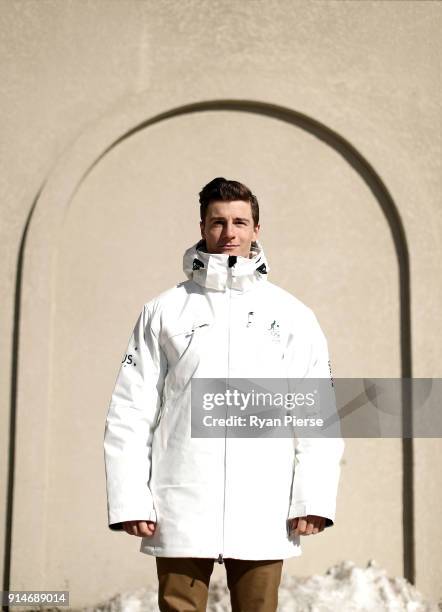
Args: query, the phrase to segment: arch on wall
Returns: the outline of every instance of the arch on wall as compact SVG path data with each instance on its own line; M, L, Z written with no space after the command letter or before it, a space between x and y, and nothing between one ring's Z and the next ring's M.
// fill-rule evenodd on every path
M33 513L39 525L39 518L44 519L47 465L47 426L49 399L49 364L51 340L51 302L58 238L64 216L78 188L95 166L116 146L139 131L165 120L187 114L215 111L229 111L257 114L279 120L304 130L334 149L355 170L368 186L381 209L391 233L398 264L399 277L401 374L403 378L412 378L409 251L403 224L396 206L387 188L373 167L350 142L322 123L304 114L286 107L253 100L235 99L211 100L191 103L153 114L146 119L146 109L154 103L148 94L141 94L132 102L104 117L100 122L89 128L67 149L42 185L33 201L23 232L18 255L15 284L8 467L4 555L3 590L9 590L12 565L12 533L13 505L20 500L20 483L15 480L17 470L16 443L19 434L27 446L39 448L39 452L20 459L20 472L26 482L32 482L33 476L38 476L40 485L35 487ZM404 575L410 582L415 583L413 460L413 438L402 439L402 503L403 511ZM34 577L38 584L43 575L45 555L44 530L24 533L28 545L33 551ZM32 327L33 341L39 343L40 361L27 368L26 351L19 352L27 340L27 332L36 316L40 325ZM412 404L406 403L403 412L404 431L412 431ZM39 278L39 291L26 291L31 278ZM37 414L37 419L27 412L27 393Z

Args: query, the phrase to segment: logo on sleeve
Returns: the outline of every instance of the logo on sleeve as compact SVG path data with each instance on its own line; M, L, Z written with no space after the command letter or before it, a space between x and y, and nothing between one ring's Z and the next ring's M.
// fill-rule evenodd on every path
M136 366L136 363L134 359L135 355L128 353L130 354L125 354L124 358L122 361L123 367L125 367L127 365L131 365ZM137 347L134 347L134 350L137 351Z
M333 387L334 387L334 383L332 373L331 366L331 362L329 359L328 361L329 370L330 374L330 378L332 386Z

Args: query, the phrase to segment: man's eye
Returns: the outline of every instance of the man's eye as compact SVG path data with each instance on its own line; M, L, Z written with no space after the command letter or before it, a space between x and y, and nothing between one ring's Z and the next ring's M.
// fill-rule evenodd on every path
M214 225L223 224L223 221L214 221L213 223ZM247 224L243 221L236 221L235 223L238 224L245 225Z

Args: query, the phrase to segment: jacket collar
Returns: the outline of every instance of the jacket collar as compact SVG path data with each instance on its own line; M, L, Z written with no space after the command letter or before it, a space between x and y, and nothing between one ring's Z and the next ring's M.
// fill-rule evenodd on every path
M231 256L227 254L207 253L205 239L201 240L185 251L183 258L183 269L187 277L205 288L223 291L230 286L229 276L231 270L232 278L232 290L247 291L258 283L266 280L270 269L261 244L257 241L252 242L249 258L238 256Z

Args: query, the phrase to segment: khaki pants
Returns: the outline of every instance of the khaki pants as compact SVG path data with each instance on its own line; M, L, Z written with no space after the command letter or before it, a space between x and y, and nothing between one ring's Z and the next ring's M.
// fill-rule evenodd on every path
M178 558L156 557L157 571L159 583L158 600L160 612L205 612L207 607L209 583L213 569L214 559L210 558ZM283 560L271 560L259 561L232 559L226 558L224 562L227 576L227 583L230 593L232 612L276 612L278 601L278 590L281 579Z

